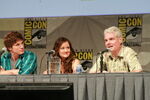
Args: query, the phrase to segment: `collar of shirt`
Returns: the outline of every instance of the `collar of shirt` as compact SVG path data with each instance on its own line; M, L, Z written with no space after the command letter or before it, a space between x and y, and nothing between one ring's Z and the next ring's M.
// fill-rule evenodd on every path
M6 58L11 58L11 53L9 52L5 52L7 53L3 56ZM23 58L24 57L24 53L20 55L19 54L19 58Z
M124 57L123 53L124 47L125 46L122 46L119 52L117 57L113 57L110 51L105 54L112 60L115 59L123 59Z

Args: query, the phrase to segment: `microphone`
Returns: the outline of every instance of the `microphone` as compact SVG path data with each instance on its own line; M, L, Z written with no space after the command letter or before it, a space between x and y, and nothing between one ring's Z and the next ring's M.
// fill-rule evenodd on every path
M0 49L0 56L6 51L8 50L4 47L3 47L1 51Z
M102 52L101 50L101 54L105 53L106 52L111 51L111 49L109 48L104 49Z
M45 53L47 54L55 54L55 50L51 50L47 52Z
M108 48L104 49L104 50L97 53L97 55L99 55L109 51L111 51L111 49L109 48Z

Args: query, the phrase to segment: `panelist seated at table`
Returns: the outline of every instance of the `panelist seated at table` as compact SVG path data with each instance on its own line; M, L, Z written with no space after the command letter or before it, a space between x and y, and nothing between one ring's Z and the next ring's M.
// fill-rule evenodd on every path
M13 32L13 31L5 35L4 40L4 44L7 50L1 55L0 60L0 64L1 68L0 69L0 74L3 75L10 75L27 74L34 74L36 72L37 66L37 57L33 52L29 51L25 51L24 48L24 39L21 33L17 32Z
M93 65L89 72L90 73L108 72L141 72L142 70L142 68L139 62L137 57L137 53L132 49L129 47L123 45L123 41L122 34L119 28L114 26L113 26L109 28L104 30L104 37L105 47L109 50L105 52L100 52L100 53L97 57L96 61Z
M61 62L60 68L60 72L61 74L68 73L76 73L77 66L80 65L80 61L76 58L74 50L70 41L69 39L68 41L68 39L64 37L59 37L61 38L58 38L55 42L53 49L54 51L55 49L55 54L51 55L55 57L56 56L60 58ZM43 72L43 74L47 74L48 72L47 70Z

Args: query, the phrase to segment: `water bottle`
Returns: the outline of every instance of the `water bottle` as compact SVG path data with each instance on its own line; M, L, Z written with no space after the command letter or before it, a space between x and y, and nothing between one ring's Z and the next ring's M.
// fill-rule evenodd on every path
M78 64L76 68L76 73L82 73L84 71L82 65Z

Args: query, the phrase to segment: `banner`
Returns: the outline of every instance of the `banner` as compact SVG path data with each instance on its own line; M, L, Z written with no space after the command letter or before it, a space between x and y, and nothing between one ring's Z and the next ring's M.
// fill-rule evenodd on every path
M82 49L78 50L74 50L76 51L76 57L80 60L92 60L93 58L93 49Z
M81 61L83 69L85 70L89 70L89 69L92 65L93 55L94 57L93 50L94 49L83 49L77 50L76 48L75 53L76 51L76 57Z
M118 19L118 26L122 32L124 45L129 46L141 46L142 38L142 16L119 16Z
M40 63L41 58L42 60L41 55L45 54L45 50L46 51L52 50L55 42L59 37L64 37L68 38L71 42L72 44L73 49L74 47L76 53L76 57L80 60L84 68L85 69L92 66L96 58L98 53L106 49L104 42L104 30L112 26L118 26L121 30L123 34L123 38L124 44L132 48L137 52L138 56L140 59L141 65L144 66L144 69L150 70L149 65L150 65L150 61L147 59L150 55L149 50L150 52L149 44L150 46L150 36L148 33L150 29L148 25L149 25L150 21L150 15L133 14L127 14L129 15L124 15L102 16L86 16L54 17L41 18L39 17L26 18L6 19L0 19L0 36L1 48L3 48L4 47L3 42L3 38L5 34L11 31L18 31L24 35L25 37L25 47L27 48L31 48L37 55ZM46 59L41 65L43 69L41 70L45 70L46 63ZM41 48L47 48L45 49L39 49ZM37 48L36 50L33 48Z
M46 48L46 42L47 26L47 19L45 18L25 18L24 23L24 33L25 41L24 43L26 48ZM43 41L40 41L41 40Z

